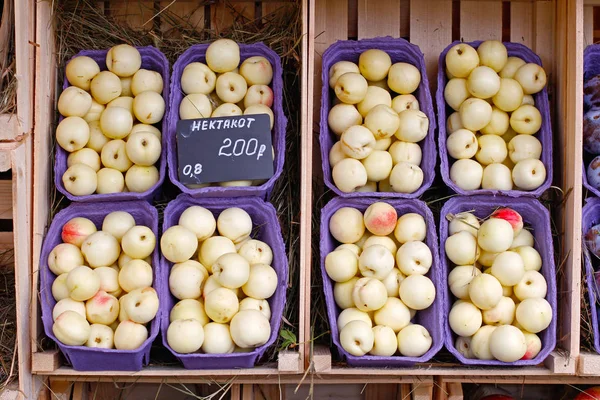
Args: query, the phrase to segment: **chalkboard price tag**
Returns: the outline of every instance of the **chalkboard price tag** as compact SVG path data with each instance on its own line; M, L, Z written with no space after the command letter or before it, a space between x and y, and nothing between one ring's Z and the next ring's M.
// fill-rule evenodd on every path
M178 154L178 174L180 182L184 184L195 184L241 180L270 179L274 174L270 122L270 117L266 114L252 115L232 116L178 121L176 134Z

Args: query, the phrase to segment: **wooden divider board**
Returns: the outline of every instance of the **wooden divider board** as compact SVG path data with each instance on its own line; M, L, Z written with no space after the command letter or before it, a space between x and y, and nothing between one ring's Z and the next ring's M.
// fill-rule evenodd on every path
M580 254L581 238L581 137L581 93L573 87L582 74L573 60L581 60L581 50L576 28L582 26L583 0L565 2L556 0L535 1L508 1L510 12L510 40L526 44L540 56L548 77L554 120L557 158L563 167L554 182L566 193L570 191L563 210L558 213L556 220L564 235L563 254L567 257L564 264L565 279L561 280L559 289L561 309L560 330L558 334L558 348L546 361L547 371L564 374L574 374L579 353ZM314 22L310 31L315 44L311 53L314 65L313 110L313 180L318 181L321 177L318 141L321 86L321 55L326 48L337 40L351 39L350 33L355 31L352 7L357 6L358 38L388 35L397 37L402 24L402 11L408 8L402 5L410 1L409 40L420 46L426 60L432 93L435 93L439 53L452 41L454 24L458 23L459 36L453 39L473 40L490 39L503 40L503 2L495 0L478 1L468 0L457 2L450 0L389 0L382 3L382 11L378 19L375 14L377 9L365 0L323 0L313 3ZM453 21L453 7L460 7L459 21ZM333 368L331 374L348 373L346 368L338 372ZM365 26L361 25L361 21L378 21ZM399 17L391 24L390 13ZM501 369L494 369L492 374L504 374ZM451 373L442 369L431 373ZM538 374L536 369L525 373ZM409 373L397 371L393 374ZM559 265L564 260L556 260ZM367 373L377 373L377 369ZM389 374L388 370L379 373Z

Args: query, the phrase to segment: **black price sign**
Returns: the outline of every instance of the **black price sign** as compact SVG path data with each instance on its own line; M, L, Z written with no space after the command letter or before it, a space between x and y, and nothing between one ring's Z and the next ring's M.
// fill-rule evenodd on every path
M180 182L184 184L195 184L241 180L269 179L274 175L270 120L269 115L265 114L234 116L189 120L179 120L177 126L178 174Z

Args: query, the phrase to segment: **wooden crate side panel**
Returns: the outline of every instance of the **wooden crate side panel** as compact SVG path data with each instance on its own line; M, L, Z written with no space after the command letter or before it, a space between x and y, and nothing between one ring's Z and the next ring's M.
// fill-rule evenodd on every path
M492 39L495 40L501 40L502 36L502 2L498 1L460 1L460 35L463 41L484 40Z
M234 25L236 18L240 18L250 20L255 20L255 2L235 2L221 1L211 5L211 27L218 33L230 28Z
M555 72L556 57L561 56L557 50L555 53L555 43L559 42L559 37L555 37L555 34L558 35L558 30L548 28L557 25L556 11L557 1L545 2L535 2L534 7L534 24L535 40L532 48L534 52L540 56L544 68L551 81L550 85L555 84L552 80ZM568 23L575 23L573 20Z
M594 43L594 6L586 5L584 8L584 15L583 36L584 46L586 46Z
M117 1L109 1L105 9L105 13L115 18L119 23L135 29L150 30L153 26L153 18L156 14L155 5L155 1L141 0L121 0Z
M510 5L510 40L513 42L520 43L530 48L533 48L534 40L534 4L530 2L512 2Z
M400 33L401 9L399 0L382 0L378 1L364 0L358 0L358 39L385 36L400 37Z
M173 3L172 0L166 0L160 2L161 11L167 12L169 17L161 18L161 30L166 31L181 23L186 24L191 28L198 30L205 28L205 11L206 7L204 1L200 0L188 2L180 2L180 1ZM174 17L182 21L172 21L171 17Z
M435 93L437 86L437 81L438 63L439 55L448 44L452 42L452 0L437 0L431 1L411 0L410 7L411 18L410 31L410 36L411 42L419 46L424 55L429 80L432 93Z

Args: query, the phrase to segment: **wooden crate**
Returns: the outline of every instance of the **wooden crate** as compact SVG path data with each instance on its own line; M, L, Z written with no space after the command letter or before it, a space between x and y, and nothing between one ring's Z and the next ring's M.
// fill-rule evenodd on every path
M409 369L378 369L337 367L322 359L332 359L327 348L319 350L321 373L336 376L354 376L357 381L368 381L374 377L443 375L456 376L465 379L488 376L530 376L545 379L556 379L555 375L574 375L580 350L579 340L581 252L582 156L582 92L581 88L583 46L580 33L583 25L583 0L523 0L519 1L485 0L392 0L380 1L358 0L320 0L311 3L309 36L309 66L312 79L308 84L310 108L314 111L309 126L313 127L313 134L305 137L304 149L307 154L305 165L313 165L311 180L322 180L318 142L321 83L321 55L326 48L337 40L358 39L381 36L403 37L420 46L425 58L433 95L436 88L437 64L440 52L454 40L493 39L523 43L539 54L548 73L555 148L555 178L553 184L567 194L563 208L556 213L555 222L561 235L563 260L555 260L565 274L559 280L559 326L557 347L542 366L523 368L471 368L440 363L430 363ZM319 265L313 265L312 272L320 275ZM303 173L310 174L308 167Z
M183 370L180 366L158 367L148 367L137 373L113 371L109 372L78 372L64 365L59 351L38 351L37 341L43 334L37 295L33 296L31 319L32 371L38 378L38 385L26 393L33 398L39 393L45 381L76 381L111 381L115 380L149 382L171 381L204 383L208 379L225 382L237 376L241 382L255 382L258 377L298 374L304 370L302 358L305 340L304 318L308 315L304 308L306 301L301 297L298 343L302 343L296 351L282 351L277 362L259 366L253 369L231 370ZM36 37L35 114L34 155L36 160L43 160L34 166L35 178L33 194L32 281L33 290L37 293L39 260L42 242L48 225L49 208L48 199L52 185L51 176L52 161L50 156L56 111L57 88L56 43L52 22L53 1L26 1L35 5L36 19ZM272 12L285 12L286 7L294 3L300 5L304 16L308 9L307 0L286 0L257 2L231 1L221 1L209 2L198 0L157 1L135 0L98 1L101 10L110 15L123 19L123 23L132 28L165 30L169 28L167 21L161 19L161 11L168 6L170 12L186 18L190 16L198 28L202 28L206 22L210 21L208 28L218 32L231 26L234 21L230 10L235 9L251 20L261 15L266 15ZM303 34L303 52L307 52L306 43L308 36ZM308 25L305 20L303 27L305 33ZM300 285L306 284L301 276ZM306 56L301 60L306 64ZM307 71L304 64L303 75ZM142 36L148 33L140 32Z

